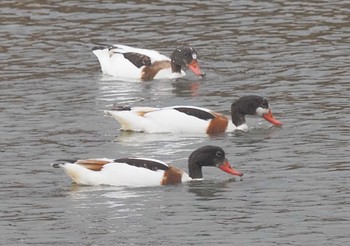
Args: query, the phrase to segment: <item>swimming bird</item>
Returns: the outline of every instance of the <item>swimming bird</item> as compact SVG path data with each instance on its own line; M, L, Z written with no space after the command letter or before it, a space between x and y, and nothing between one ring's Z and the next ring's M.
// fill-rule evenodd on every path
M96 185L128 186L135 187L165 185L172 185L198 179L203 179L202 166L209 166L217 167L227 173L238 176L243 176L243 174L232 167L225 156L224 150L217 146L206 145L200 148L191 153L188 159L188 174L176 167L154 159L143 158L99 159L73 160L58 160L51 164L55 168L62 168L75 183L83 185Z
M201 70L197 58L197 52L194 48L185 46L176 48L173 52L170 58L154 50L137 48L129 46L116 44L108 47L102 46L97 46L92 49L99 61L103 73L120 78L131 79L139 79L144 81L148 81L153 79L178 78L186 75L186 73L181 69L187 67L192 70L195 75L202 77L205 75Z
M163 133L167 132L182 133L199 133L214 134L226 132L232 132L236 130L247 131L248 127L245 119L245 115L258 115L276 126L280 126L283 124L276 119L273 115L267 99L259 96L251 95L241 97L231 105L231 120L222 114L218 113L206 108L191 106L175 106L159 108L151 107L118 107L114 109L105 111L106 114L110 115L119 122L121 126L121 130L130 131L134 131L152 133Z

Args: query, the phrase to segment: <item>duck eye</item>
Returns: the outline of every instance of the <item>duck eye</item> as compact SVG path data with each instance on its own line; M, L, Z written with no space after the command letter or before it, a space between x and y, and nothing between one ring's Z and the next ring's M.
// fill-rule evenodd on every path
M185 57L188 57L189 55L188 51L187 53L186 51L184 54Z
M263 100L261 105L266 108L268 108L268 102L265 100Z
M216 152L216 157L220 157L219 158L223 157L224 154L220 151Z

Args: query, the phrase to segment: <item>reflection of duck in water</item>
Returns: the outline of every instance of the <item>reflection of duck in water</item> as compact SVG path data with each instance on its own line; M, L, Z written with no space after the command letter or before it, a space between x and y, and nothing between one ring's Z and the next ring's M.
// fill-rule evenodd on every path
M226 180L219 180L221 181L215 180L206 180L202 182L193 182L189 183L188 187L188 191L192 193L193 193L199 197L204 200L207 199L211 199L214 197L220 196L220 194L228 189L230 189L230 184L237 181L235 178L230 178Z
M231 105L231 117L232 121L229 121L227 117L221 114L205 108L190 106L177 106L161 108L145 107L120 107L116 109L105 111L121 124L121 130L145 132L151 133L170 132L199 133L215 134L225 132L231 132L236 130L247 131L248 127L245 120L245 115L258 115L262 117L266 120L277 126L282 126L281 122L275 119L269 106L268 102L265 98L258 96L243 96Z
M143 158L100 159L74 160L59 160L51 165L56 168L63 168L68 175L76 183L84 185L102 185L131 186L136 187L145 186L170 185L197 179L203 179L202 166L214 166L232 175L242 176L243 174L234 169L229 163L225 156L225 152L222 148L215 146L204 146L192 152L188 160L188 166L189 172L188 174L176 167L158 160Z
M136 48L124 45L113 45L109 47L94 47L93 52L97 57L101 66L102 73L121 78L130 79L140 79L145 81L155 79L174 78L178 78L186 75L182 68L187 67L192 70L192 72L199 76L203 77L205 75L201 71L197 59L197 53L195 49L191 47L179 47L174 50L170 58L161 54L154 50Z
M177 80L171 85L173 86L172 93L177 96L184 97L195 97L199 96L200 82L188 82L187 80L185 84L182 80Z

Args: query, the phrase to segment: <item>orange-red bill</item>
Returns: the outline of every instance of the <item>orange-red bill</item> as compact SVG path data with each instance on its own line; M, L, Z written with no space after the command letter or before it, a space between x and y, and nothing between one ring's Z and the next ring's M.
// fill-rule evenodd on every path
M202 77L206 75L203 73L202 72L200 69L200 67L197 60L194 59L189 65L188 63L188 67L192 70L192 72L198 76L201 76Z
M239 177L243 176L243 173L240 172L235 169L229 164L228 160L224 160L226 161L222 164L218 166L220 169L227 173L232 174L230 175L241 176Z
M263 115L262 117L266 120L273 124L273 125L280 126L282 125L282 122L278 121L273 115L271 110L270 109L268 113Z

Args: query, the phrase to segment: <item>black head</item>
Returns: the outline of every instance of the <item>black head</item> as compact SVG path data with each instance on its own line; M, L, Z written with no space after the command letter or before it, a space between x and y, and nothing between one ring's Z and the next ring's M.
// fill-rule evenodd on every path
M231 106L231 110L232 122L237 126L241 125L245 123L245 115L257 115L261 116L268 121L275 125L282 125L282 123L275 119L272 114L269 104L266 98L259 96L254 95L250 95L248 96L244 96L239 99L232 104Z
M257 109L260 108L268 110L269 106L268 101L264 98L259 96L251 95L249 96L244 96L240 98L231 105L231 109L234 109L241 114L248 115L253 115L257 114Z
M194 179L203 178L202 169L203 166L212 166L217 167L226 172L235 175L242 176L243 174L232 168L225 156L225 153L223 149L217 146L208 145L200 148L194 151L190 156L188 161L189 167L189 176Z
M191 69L193 73L194 73L198 76L204 76L205 74L201 72L197 59L197 52L194 48L190 47L182 46L184 47L179 47L174 50L171 56L171 63L172 71L177 73L181 73L181 67L187 67Z
M217 146L215 146L207 145L200 148L191 153L190 157L189 158L189 163L196 163L196 165L201 166L217 166L224 162L226 160L225 153L223 149Z
M182 66L186 66L192 62L192 61L197 59L197 52L194 48L185 46L181 47L179 47L174 50L171 56L171 62L177 65Z

